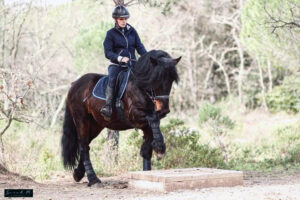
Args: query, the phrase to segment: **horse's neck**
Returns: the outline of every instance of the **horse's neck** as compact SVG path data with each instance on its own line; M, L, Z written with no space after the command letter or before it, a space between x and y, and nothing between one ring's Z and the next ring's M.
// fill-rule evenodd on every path
M126 96L131 99L132 103L138 103L140 102L135 102L136 99L138 99L143 102L146 101L142 98L135 98L136 96L140 97L144 96L143 93L144 93L143 89L138 87L135 83L135 82L131 77L128 82L127 89L126 87L125 93L127 94Z

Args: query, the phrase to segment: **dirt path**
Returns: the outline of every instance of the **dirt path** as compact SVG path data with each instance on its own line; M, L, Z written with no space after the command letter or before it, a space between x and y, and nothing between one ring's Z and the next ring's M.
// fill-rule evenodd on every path
M240 186L231 188L209 188L189 191L185 190L165 193L154 192L135 190L127 187L128 183L125 176L102 178L104 184L104 188L90 188L86 186L87 182L85 178L79 183L75 183L70 176L56 177L55 179L38 183L26 178L13 175L0 175L0 189L2 192L0 199L4 199L3 194L4 189L11 188L30 188L34 189L34 199L45 199L49 200L64 199L81 199L85 200L100 199L129 199L140 200L138 199L155 200L197 200L195 199L204 200L263 200L300 200L300 169L299 171L285 172L260 173L256 172L245 172L244 181L244 186Z

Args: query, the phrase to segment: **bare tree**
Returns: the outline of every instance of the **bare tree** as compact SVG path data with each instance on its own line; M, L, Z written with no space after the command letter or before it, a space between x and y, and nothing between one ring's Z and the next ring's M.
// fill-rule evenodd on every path
M64 85L69 82L68 77L75 76L71 73L67 73L58 62L54 64L54 59L57 55L58 49L62 52L63 47L51 42L51 30L47 29L47 24L44 24L43 18L46 12L45 8L37 6L31 1L22 2L17 4L7 4L2 0L0 3L0 33L1 37L0 45L1 49L0 56L0 121L4 126L0 128L0 149L3 157L4 146L2 141L3 137L14 121L25 123L32 123L41 126L48 124L53 126L63 106L66 90L69 85Z
M239 68L237 81L238 87L238 91L239 99L241 106L243 103L243 92L242 88L244 77L244 70L245 66L244 61L245 60L244 55L244 49L242 45L241 40L239 36L241 31L241 13L243 5L243 1L241 0L239 2L233 3L230 7L230 11L228 12L227 13L225 8L225 13L221 14L221 15L216 13L212 16L214 22L230 27L230 34L233 40L233 47L227 47L221 54L221 62L218 63L221 68L222 64L222 63L224 56L227 53L231 51L237 51L239 58ZM228 84L229 84L227 79L226 84L228 90ZM230 2L227 3L230 4Z
M0 59L1 59L0 74L1 78L0 89L0 95L1 100L0 105L0 120L4 121L4 127L0 129L0 138L1 160L3 161L4 148L3 146L2 137L8 129L13 121L25 122L29 122L32 120L25 114L21 114L24 107L24 99L27 95L32 83L32 77L25 77L18 73L17 68L19 58L18 58L20 51L20 44L23 39L24 25L29 14L31 10L32 3L24 4L23 10L19 12L14 12L17 8L14 6L6 6L4 1L1 1L1 12L0 14L2 19L1 23L3 28L1 31L2 39Z

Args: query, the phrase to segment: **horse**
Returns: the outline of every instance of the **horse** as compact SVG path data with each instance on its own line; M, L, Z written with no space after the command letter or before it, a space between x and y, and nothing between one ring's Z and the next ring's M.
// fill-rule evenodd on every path
M92 140L97 137L104 128L115 130L140 129L143 131L143 143L141 147L140 154L143 158L143 170L151 170L151 164L152 150L155 153L158 159L162 158L166 152L166 148L163 135L160 129L160 119L164 118L170 111L169 106L169 97L173 82L178 83L179 79L176 66L181 58L173 59L167 52L160 50L151 50L139 58L134 66L131 70L127 86L121 101L122 106L113 108L113 115L109 120L103 117L100 113L100 109L105 103L105 101L94 97L91 93L98 80L105 75L94 73L89 73L82 76L72 83L67 95L65 112L63 126L63 132L61 140L63 164L65 169L69 170L73 170L73 178L78 183L87 173L88 186L97 185L102 185L101 181L96 175L90 160L89 149L89 145Z

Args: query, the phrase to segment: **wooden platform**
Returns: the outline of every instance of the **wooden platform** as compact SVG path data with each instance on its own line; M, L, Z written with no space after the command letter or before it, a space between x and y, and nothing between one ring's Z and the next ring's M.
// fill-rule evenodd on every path
M239 171L226 170L205 168L187 168L183 169L159 170L148 171L129 172L129 186L137 189L141 189L164 192L165 191L174 191L180 189L197 189L211 187L230 187L239 185L243 185L243 173Z

